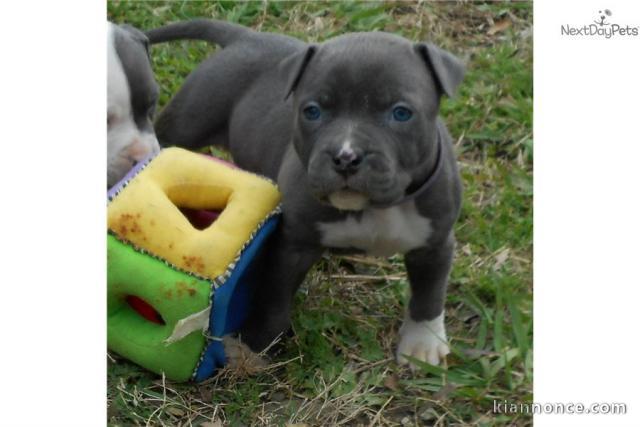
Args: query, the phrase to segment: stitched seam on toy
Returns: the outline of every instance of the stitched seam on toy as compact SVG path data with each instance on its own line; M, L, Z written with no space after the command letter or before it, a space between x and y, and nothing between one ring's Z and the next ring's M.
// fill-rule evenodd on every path
M162 262L167 266L177 271L188 275L197 279L205 281L211 283L211 278L202 276L187 270L181 268L173 264L167 260L136 245L132 242L119 236L114 230L108 229L108 233L114 237L119 241L124 244L130 247L136 251L144 255L147 255L153 258Z
M202 334L205 339L205 344L202 349L197 363L193 371L190 380L194 381L197 375L197 373L204 359L206 353L212 341L209 337L209 334L202 330ZM214 305L213 300L215 297L215 292L213 291L214 287L212 282L209 280L210 288L210 292L209 299L211 310L213 313ZM208 329L210 330L213 327L210 322Z
M281 213L281 207L279 203L254 229L250 234L241 247L234 258L225 271L225 272L218 276L213 279L213 283L215 288L216 289L226 282L232 273L246 247L253 241L255 237L265 224L272 218L277 215Z
M161 152L152 157L148 158L136 173L127 180L123 182L120 186L112 196L108 196L108 204L114 200L129 184L132 180L138 176Z
M214 311L214 305L215 291L230 277L246 247L253 241L255 237L265 224L272 218L281 213L281 206L279 203L258 225L252 232L239 251L237 256L232 263L230 263L224 273L215 278L211 283L211 287L209 299L211 304L211 310ZM191 376L191 380L195 380L198 370L204 359L206 352L213 341L218 341L222 342L222 337L218 337L207 334L203 331L206 343L202 351L198 362ZM214 325L210 322L208 330L211 331Z
M213 336L203 331L202 334L205 339L205 344L202 350L197 363L191 375L190 379L193 381L195 380L199 369L209 348L213 341L224 342L222 337ZM213 311L213 299L211 305Z

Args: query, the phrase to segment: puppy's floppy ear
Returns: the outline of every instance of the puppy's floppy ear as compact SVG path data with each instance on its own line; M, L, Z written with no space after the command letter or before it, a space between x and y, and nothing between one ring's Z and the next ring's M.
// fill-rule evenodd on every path
M430 43L418 43L413 46L416 51L425 61L429 69L434 77L440 93L452 97L455 93L457 88L464 78L465 69L463 64L460 60L450 53L437 47Z
M284 98L285 101L296 89L307 66L317 50L317 45L309 45L306 49L291 55L283 60L279 65L280 71L285 77L287 82L287 91Z
M119 26L127 32L128 32L133 39L142 44L150 60L150 54L149 49L150 45L148 37L141 31L134 27L127 24L123 24Z

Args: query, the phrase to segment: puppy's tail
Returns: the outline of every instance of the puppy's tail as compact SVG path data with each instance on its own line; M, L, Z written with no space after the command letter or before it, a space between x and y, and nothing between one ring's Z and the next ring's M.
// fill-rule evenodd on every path
M214 43L222 47L226 46L252 31L248 28L227 22L213 19L195 19L193 20L171 24L144 32L151 44L155 44L169 41L185 39L206 41Z

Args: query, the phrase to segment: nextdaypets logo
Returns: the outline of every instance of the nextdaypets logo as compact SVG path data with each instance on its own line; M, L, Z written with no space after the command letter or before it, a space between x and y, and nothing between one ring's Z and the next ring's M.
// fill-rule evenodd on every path
M602 11L597 12L600 14L600 21L593 21L598 25L602 26L606 25L608 25L610 24L605 22L606 16L611 16L612 14L611 10L605 9L604 12Z
M567 24L561 26L561 35L594 37L603 37L607 39L614 37L634 37L640 35L640 27L626 24L622 25L617 23L609 22L613 14L609 9L598 10L598 14L591 24L579 26L574 26Z

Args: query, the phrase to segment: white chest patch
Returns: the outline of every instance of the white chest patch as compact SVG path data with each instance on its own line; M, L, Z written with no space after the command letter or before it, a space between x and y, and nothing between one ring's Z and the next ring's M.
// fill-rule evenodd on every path
M431 221L418 213L414 201L410 201L400 205L383 209L375 209L371 208L363 211L360 218L351 214L341 221L326 223L318 223L317 227L321 233L321 241L324 246L338 248L354 248L362 250L371 255L382 256L390 256L397 253L405 253L411 250L425 245L432 231Z

